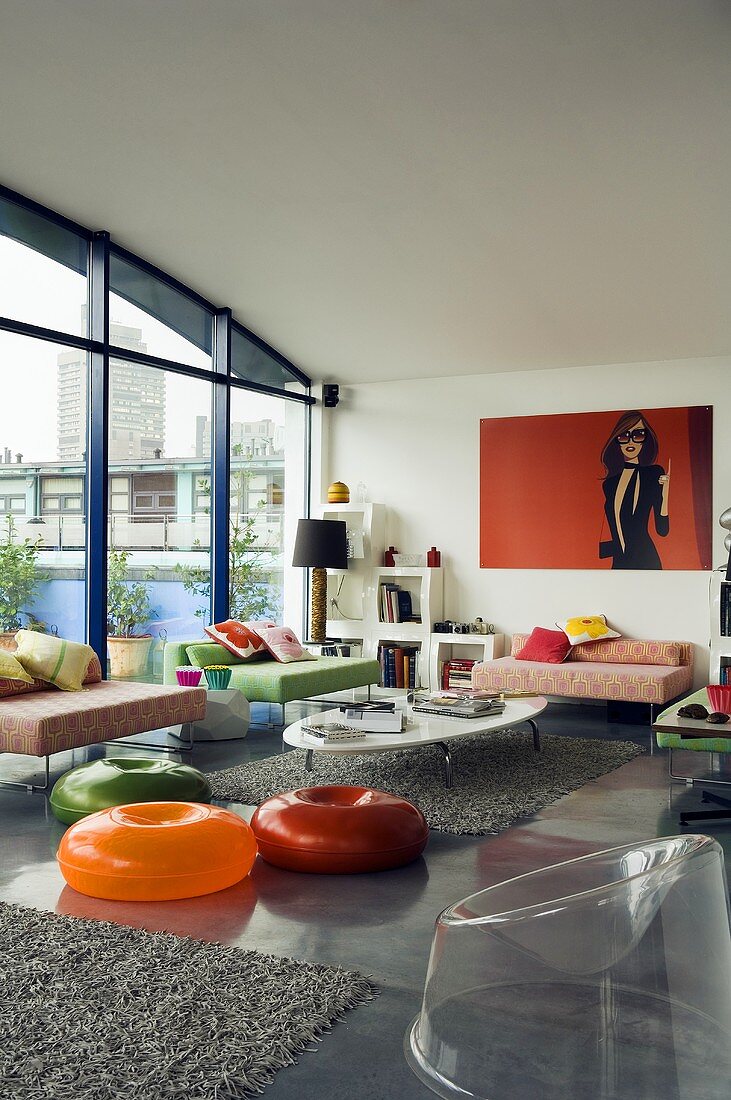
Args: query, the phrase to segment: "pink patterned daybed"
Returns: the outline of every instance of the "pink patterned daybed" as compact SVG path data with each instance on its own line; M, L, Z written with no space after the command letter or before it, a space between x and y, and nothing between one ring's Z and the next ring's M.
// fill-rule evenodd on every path
M473 667L473 686L480 689L531 692L536 694L592 700L608 700L649 703L652 711L657 704L663 705L691 689L693 678L693 649L691 643L627 639L623 638L581 644L573 647L566 661L560 664L518 660L515 656L527 642L528 634L514 634L512 640L511 655L490 661L478 663Z
M40 680L34 680L33 684L4 680L0 681L0 752L45 757L46 787L49 779L49 756L58 752L176 725L183 725L200 720L205 716L206 688L187 688L118 681L103 681L100 663L95 656L88 665L83 691L62 691ZM29 783L15 784L31 789L46 789ZM11 782L0 778L0 783L7 784Z

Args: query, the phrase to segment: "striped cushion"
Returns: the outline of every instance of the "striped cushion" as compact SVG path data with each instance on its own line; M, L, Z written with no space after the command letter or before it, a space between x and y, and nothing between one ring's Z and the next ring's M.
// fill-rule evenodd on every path
M30 675L66 691L80 691L91 660L95 655L93 650L85 644L69 641L53 636L25 630L19 630L16 635L17 649L15 654L23 667Z

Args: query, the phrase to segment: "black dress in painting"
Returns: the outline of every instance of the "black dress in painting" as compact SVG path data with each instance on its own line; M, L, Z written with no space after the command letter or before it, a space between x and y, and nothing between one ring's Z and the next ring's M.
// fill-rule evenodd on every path
M619 508L619 525L621 529L621 539L615 512L615 500L618 490L622 471L606 478L603 483L605 499L605 513L611 538L600 546L600 557L612 557L612 569L663 569L659 555L649 533L650 514L654 514L654 525L658 536L665 537L669 530L669 518L660 514L662 499L662 485L658 479L666 473L660 465L641 466L627 463L623 469L632 471ZM639 478L639 491L635 488Z

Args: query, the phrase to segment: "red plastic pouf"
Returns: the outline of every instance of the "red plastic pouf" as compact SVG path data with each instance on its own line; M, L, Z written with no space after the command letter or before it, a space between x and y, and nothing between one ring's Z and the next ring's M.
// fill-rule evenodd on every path
M303 789L276 795L263 802L254 813L251 822L260 855L269 863L293 871L327 874L372 872L397 867L415 860L425 848L428 838L428 826L422 813L407 800L382 791L352 786L324 786Z

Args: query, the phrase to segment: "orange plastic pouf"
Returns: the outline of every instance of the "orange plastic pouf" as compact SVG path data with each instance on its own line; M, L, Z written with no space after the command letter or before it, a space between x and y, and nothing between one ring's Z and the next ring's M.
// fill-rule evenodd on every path
M263 802L254 813L251 823L261 856L268 862L288 870L328 874L369 872L394 868L412 861L420 855L428 840L428 826L421 812L407 800L378 790L351 786L324 786L298 790L274 796Z
M247 823L227 810L198 803L150 802L118 806L92 814L70 827L62 839L56 856L65 881L79 892L92 897L114 900L153 901L187 898L206 894L227 888L245 877L253 865L257 850L254 834Z

